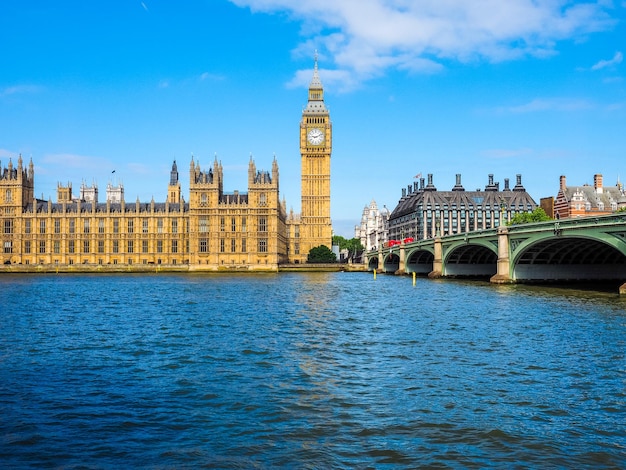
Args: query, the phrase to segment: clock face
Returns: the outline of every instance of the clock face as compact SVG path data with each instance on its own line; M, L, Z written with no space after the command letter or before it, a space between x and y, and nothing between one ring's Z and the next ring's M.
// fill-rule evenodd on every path
M324 134L322 130L317 128L316 128L309 130L307 137L308 142L312 144L313 145L320 145L324 140Z

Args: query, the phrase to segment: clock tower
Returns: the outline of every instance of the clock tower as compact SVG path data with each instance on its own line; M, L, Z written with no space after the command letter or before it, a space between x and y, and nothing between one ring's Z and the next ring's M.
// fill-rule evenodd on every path
M316 53L313 75L308 92L308 102L303 111L300 126L301 180L301 199L300 242L299 253L301 262L305 262L310 249L322 245L332 248L332 230L330 206L330 180L331 168L330 164L332 147L332 126L328 110L324 102L324 91L318 72L317 55Z

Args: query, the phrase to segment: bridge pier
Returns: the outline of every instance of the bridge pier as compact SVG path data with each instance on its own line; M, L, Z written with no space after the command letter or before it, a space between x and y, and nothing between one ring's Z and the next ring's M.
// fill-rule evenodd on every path
M428 278L433 279L441 278L443 274L442 245L441 237L438 234L434 240L434 246L433 244L434 251L433 270L428 274Z
M509 250L509 243L508 228L504 225L500 225L497 230L498 238L498 249L497 272L495 275L490 278L490 282L496 284L507 284L516 282L511 277L510 255Z
M399 275L405 274L406 265L405 264L405 250L404 241L402 241L399 250L399 267L394 274Z

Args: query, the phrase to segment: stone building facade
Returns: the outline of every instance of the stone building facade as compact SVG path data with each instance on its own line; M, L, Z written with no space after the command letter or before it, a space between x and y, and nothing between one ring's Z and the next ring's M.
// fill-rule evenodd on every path
M0 163L0 220L2 247L0 251L0 265L128 265L154 265L185 266L190 270L276 270L281 263L304 263L311 248L324 244L330 248L332 235L330 215L330 179L331 125L328 111L324 103L323 88L319 78L316 58L307 105L302 114L300 129L300 149L302 160L302 214L286 213L285 202L280 200L278 163L274 157L270 171L258 170L251 156L248 166L248 192L225 193L222 163L216 159L208 170L201 169L199 162L192 157L189 169L190 182L188 203L183 199L176 161L172 165L165 202L125 202L123 186L107 185L107 202L98 203L98 190L95 184L90 187L81 184L79 197L74 197L71 184L57 186L57 202L34 197L35 173L32 159L26 167L20 154L15 167L10 159L6 169Z
M274 159L271 172L257 171L254 162L250 160L248 172L248 194L224 194L222 168L217 161L208 173L200 171L199 163L192 160L190 166L190 200L187 204L181 196L176 161L172 167L166 202L128 203L122 198L118 203L115 195L103 203L73 197L70 186L57 186L57 203L34 198L34 173L32 161L26 170L20 155L16 169L10 164L0 179L3 247L0 260L4 264L107 265L126 264L189 265L191 269L199 268L217 269L221 268L272 269L286 260L285 209L278 199L278 166Z
M372 200L369 206L365 206L363 210L360 224L355 227L355 238L359 239L365 250L369 251L377 249L383 244L388 241L389 224L390 211L385 207L379 210L376 201Z
M402 240L409 237L416 240L436 237L437 233L446 235L498 227L502 216L505 223L518 212L531 212L538 206L522 185L520 174L516 176L516 185L511 189L508 178L504 180L504 187L501 191L499 183L495 182L492 173L488 177L488 183L483 190L466 191L461 182L461 175L457 173L455 186L449 191L438 191L433 182L433 174L428 174L427 185L424 178L402 190L402 197L390 215L389 224L389 240Z

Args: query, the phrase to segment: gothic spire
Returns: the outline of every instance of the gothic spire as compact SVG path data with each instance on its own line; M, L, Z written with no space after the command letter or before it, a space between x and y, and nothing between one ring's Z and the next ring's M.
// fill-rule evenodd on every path
M318 68L318 55L317 51L315 51L314 62L314 67L313 76L309 86L309 89L323 89L323 86L319 77Z
M308 102L306 107L303 111L304 114L327 114L328 112L324 102L324 93L323 86L319 77L318 64L318 55L316 50L314 65L313 76L309 86L308 95Z
M178 172L177 167L176 160L174 160L171 171L170 176L170 185L173 186L177 184L178 184Z

